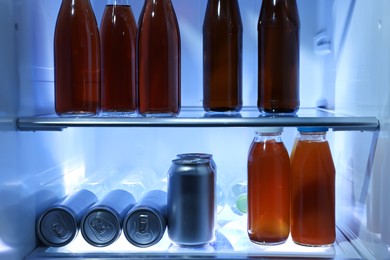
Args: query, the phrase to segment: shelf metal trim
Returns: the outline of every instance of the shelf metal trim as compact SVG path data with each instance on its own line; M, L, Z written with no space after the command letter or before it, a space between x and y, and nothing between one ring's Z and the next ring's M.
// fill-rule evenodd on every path
M375 117L281 117L248 117L236 118L224 117L214 118L192 117L162 118L144 118L140 117L118 118L103 117L89 118L64 118L53 116L40 116L36 117L26 117L17 119L17 126L20 131L60 131L69 127L269 127L273 126L282 127L327 127L337 131L377 131L380 127L379 120Z

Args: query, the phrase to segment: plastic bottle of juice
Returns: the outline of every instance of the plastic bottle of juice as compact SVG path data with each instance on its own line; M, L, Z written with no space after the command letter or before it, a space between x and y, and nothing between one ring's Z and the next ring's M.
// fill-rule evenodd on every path
M291 210L291 233L293 241L298 244L313 246L322 246L331 245L335 240L335 169L329 145L326 139L327 128L300 128L297 142L293 158L291 164L292 177Z
M250 149L248 159L248 234L251 241L260 244L279 244L286 241L290 232L290 162L288 152L281 138L282 128L262 128L257 132Z

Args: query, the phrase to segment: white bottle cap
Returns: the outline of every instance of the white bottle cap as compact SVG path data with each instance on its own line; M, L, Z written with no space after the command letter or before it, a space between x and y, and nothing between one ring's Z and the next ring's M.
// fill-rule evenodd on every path
M283 127L262 127L257 129L257 132L262 133L282 133L283 131Z

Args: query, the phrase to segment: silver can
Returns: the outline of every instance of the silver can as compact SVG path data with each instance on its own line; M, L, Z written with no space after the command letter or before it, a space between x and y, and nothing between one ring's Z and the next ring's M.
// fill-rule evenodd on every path
M215 174L217 173L217 166L214 160L213 161L213 156L212 154L204 153L182 153L184 154L179 154L178 153L177 158L182 159L205 159L210 161L210 164L212 168L213 169Z
M130 193L124 190L118 189L117 190L113 190L108 193L99 201L90 208L85 214L81 222L81 233L85 240L90 244L97 247L102 247L107 246L115 242L119 237L122 231L123 223L125 217L127 213L135 204L135 199Z
M48 246L59 247L67 245L77 236L81 219L84 213L89 208L99 199L92 192L83 189L84 190L79 190L67 196L50 206L40 217L37 224L37 233L41 241Z
M214 200L215 180L215 174L210 164L210 160L197 158L193 159L174 159L168 174L168 234L170 238L175 244L185 246L194 246L205 245L214 239L214 232L215 204Z
M123 229L125 236L130 243L138 247L149 247L159 242L165 233L167 222L167 192L160 190L152 190L147 193L128 213L125 219Z

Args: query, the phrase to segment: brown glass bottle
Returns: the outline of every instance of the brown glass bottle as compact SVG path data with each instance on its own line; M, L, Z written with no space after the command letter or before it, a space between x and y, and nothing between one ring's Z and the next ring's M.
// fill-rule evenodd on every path
M138 91L139 103L139 113L143 116L175 116L180 112L181 102L181 51L180 34L177 20L171 0L145 0L144 6L139 21L139 29L137 37L138 59L138 81L139 87Z
M137 106L136 79L136 43L137 27L132 10L127 0L117 1L109 0L106 5L102 20L100 34L101 32L102 68L101 105L104 114L126 114L136 112Z
M237 112L241 110L242 106L242 45L243 29L239 6L237 0L209 0L207 6L203 27L203 106L205 111L215 111L219 112L232 111Z
M299 50L300 42L299 38L300 24L299 16L297 6L295 0L263 0L258 27L258 107L260 112L271 113L294 113L298 111L300 105L299 96Z
M90 116L97 115L100 110L100 89L101 77L100 42L98 29L95 16L89 0L63 0L58 16L55 29L54 44L55 93L55 110L58 115L63 116Z
M290 232L290 192L291 188L290 159L286 148L283 143L281 136L282 128L262 128L257 132L249 150L248 161L248 236L252 242L260 244L279 244L286 241Z
M336 238L335 201L335 169L330 148L326 138L327 128L300 128L299 137L296 146L293 159L291 161L291 175L292 179L291 192L291 235L294 242L301 245L316 246L325 246L333 244Z

